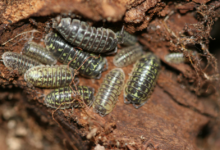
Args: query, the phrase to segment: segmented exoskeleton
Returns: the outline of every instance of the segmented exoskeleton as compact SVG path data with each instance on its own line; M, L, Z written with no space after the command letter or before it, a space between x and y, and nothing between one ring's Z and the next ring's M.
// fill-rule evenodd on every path
M5 52L2 56L3 62L4 64L10 71L17 70L19 74L23 74L24 73L30 68L35 67L33 66L44 65L39 62L33 59L26 56L22 55L18 53L10 52Z
M42 46L34 42L27 42L24 46L22 50L22 54L35 59L42 63L50 65L55 64L56 64L57 61L55 57L48 51Z
M74 79L77 84L78 80L75 75L77 74L75 70L71 68L67 68L69 67L66 65L58 65L52 66L46 65L48 66L39 66L28 69L24 75L24 79L30 84L34 86L48 88L52 88L63 87L69 85L71 82L73 77L75 77Z
M73 45L81 48L84 50L96 53L103 53L110 52L114 50L116 53L117 49L117 37L115 33L110 29L101 28L97 28L89 26L86 22L78 20L79 19L73 19L71 22L71 18L65 18L57 17L55 21L54 19L53 27L63 36L65 40L69 42Z
M124 26L123 26L121 31L116 32L117 38L118 39L118 43L126 46L131 46L136 44L138 39L137 38L137 37L125 31L124 30Z
M65 86L67 87L62 87L50 92L50 93L46 95L44 103L48 106L47 107L55 108L64 109L72 107L79 107L83 106L83 101L81 105L79 101L80 100L84 101L85 104L90 107L93 103L94 97L94 89L90 87L84 86L77 86L77 91L72 85L72 89L70 86Z
M54 33L50 32L52 33L47 34L45 38L45 43L46 47L58 60L60 62L67 64L71 61L72 62L68 65L71 67L78 70L81 75L85 77L94 78L98 79L101 77L101 73L106 70L107 70L107 66L108 66L106 58L93 54L74 48L71 46L61 38L58 34Z
M176 63L174 64L184 63L188 63L189 62L189 58L185 57L183 53L170 53L165 56L165 60L170 63ZM194 52L191 53L194 57L196 54L195 50Z
M93 105L95 112L99 113L102 117L110 113L113 109L117 101L123 87L125 77L124 72L122 69L118 68L111 70L105 77L95 97L95 99Z
M135 62L139 59L140 59L143 54L143 50L142 46L138 45L134 45L136 46L131 46L123 48L114 56L113 62L115 66L120 67L124 67L134 63Z
M125 103L132 103L135 108L138 108L144 105L147 101L151 94L153 89L154 89L159 72L160 68L160 60L152 53L148 53L145 55L135 64L132 74L127 82L125 87L124 100ZM127 98L127 102L126 100Z

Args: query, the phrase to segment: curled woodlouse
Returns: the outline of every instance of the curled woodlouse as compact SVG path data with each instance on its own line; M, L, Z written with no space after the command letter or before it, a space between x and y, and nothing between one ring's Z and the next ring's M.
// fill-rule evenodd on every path
M99 79L101 77L101 73L106 70L107 70L107 66L108 66L106 58L93 54L74 48L71 46L66 42L58 35L55 33L51 32L45 36L45 43L46 47L58 60L60 62L67 64L71 61L72 62L68 65L74 69L78 69L79 67L79 72L82 76L86 77Z
M155 86L157 78L159 73L160 67L160 60L152 53L146 53L135 65L132 74L127 82L125 86L124 97L124 102L127 103L132 103L135 108L138 108L142 106L146 103L152 92ZM126 100L127 98L127 102Z
M170 53L165 56L165 60L170 63L178 64L181 63L188 63L189 62L189 58L185 57L183 53ZM194 57L196 54L195 50L194 52L191 53Z
M139 59L143 54L143 50L142 46L138 45L133 45L135 46L131 46L123 48L114 56L113 62L115 66L120 67L124 67L129 65L133 63Z
M115 32L110 29L101 28L97 28L89 26L86 22L78 20L79 19L73 19L71 22L71 18L65 18L57 17L54 21L53 26L64 38L65 40L69 42L73 45L81 48L84 50L96 53L101 53L110 52L114 50L116 53L117 51L117 37L115 33Z
M75 75L77 74L75 70L71 68L67 68L69 67L66 65L58 65L52 66L46 65L48 66L39 66L31 68L25 72L24 77L25 81L34 86L48 88L53 88L66 86L70 84L72 80L73 77L75 77L74 79L77 84L78 80Z
M30 68L35 67L33 66L44 65L39 62L33 59L26 56L22 55L18 53L10 52L7 52L3 53L2 57L4 65L11 71L13 70L17 70L19 74L23 74L24 73Z
M124 26L123 26L121 31L116 32L117 37L118 41L118 43L122 44L126 46L128 46L135 45L136 44L138 39L137 38L137 37L125 31L124 30Z
M95 99L93 105L93 109L103 117L104 116L110 113L113 109L117 101L123 87L125 76L124 72L122 69L118 68L111 70L105 77L95 97Z
M47 107L55 108L64 109L72 107L79 107L83 105L82 103L81 105L77 99L83 100L85 104L89 106L89 108L92 104L94 99L94 89L90 87L84 86L77 86L77 90L73 87L65 86L67 87L62 87L50 92L50 93L46 95L44 103L48 106Z
M26 55L27 56L35 59L42 63L50 65L55 64L56 64L57 61L55 57L47 50L42 46L34 42L27 42L24 46L22 50L22 54Z

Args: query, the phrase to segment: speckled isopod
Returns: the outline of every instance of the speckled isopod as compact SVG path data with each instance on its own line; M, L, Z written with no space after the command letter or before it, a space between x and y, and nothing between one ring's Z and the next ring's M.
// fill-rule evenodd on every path
M170 63L178 64L181 63L188 63L189 62L189 58L185 57L183 53L170 53L165 56L165 60ZM195 56L196 54L196 52L192 52L191 54Z
M47 107L55 108L64 109L72 107L79 107L84 105L82 103L81 105L77 99L83 100L86 105L90 107L92 105L94 98L94 89L90 87L84 86L78 86L76 91L76 89L74 87L71 88L69 86L63 87L62 87L50 92L50 93L46 95L44 103L48 106ZM73 88L73 91L72 89Z
M22 54L35 59L42 63L47 64L49 65L56 64L57 61L55 57L48 51L42 46L34 42L27 42L24 46L22 50Z
M155 86L157 78L159 73L160 67L160 60L152 53L147 53L137 62L136 63L133 69L132 75L130 77L127 82L125 86L124 97L124 102L127 103L132 103L135 108L138 108L142 106L146 103L152 92Z
M107 61L104 57L93 54L74 48L71 46L61 38L58 34L52 32L48 34L47 34L45 38L45 43L46 47L58 60L59 61L65 64L68 64L71 60L71 64L70 62L69 66L75 69L78 69L79 67L79 72L82 76L86 77L99 79L101 77L101 73L106 70L107 70Z
M48 66L39 66L28 69L24 75L24 79L30 84L34 86L46 88L52 88L63 87L68 85L71 83L72 79L76 74L76 72L74 69L70 68L69 69L67 65L58 65L52 66L46 65ZM78 78L74 77L76 78L74 79L76 83L78 82Z
M21 74L25 73L28 69L33 67L35 66L42 65L41 63L33 59L26 56L22 55L18 53L10 52L5 52L2 56L3 62L6 67L11 71L13 70L17 70L19 74Z
M122 69L118 68L111 70L105 77L95 97L94 103L93 104L93 108L95 112L96 112L103 117L111 112L116 104L117 101L123 87L125 76L124 72Z
M86 22L78 20L79 19L73 19L71 22L71 18L63 18L57 17L53 24L53 27L63 36L65 40L69 42L73 45L81 48L84 50L96 53L103 53L113 51L115 48L115 53L117 50L117 37L115 33L110 29L101 28L97 28L89 26Z
M139 59L143 54L143 50L142 46L138 45L134 45L136 46L131 46L123 48L116 54L113 60L114 65L118 67L124 67L129 65L133 63Z

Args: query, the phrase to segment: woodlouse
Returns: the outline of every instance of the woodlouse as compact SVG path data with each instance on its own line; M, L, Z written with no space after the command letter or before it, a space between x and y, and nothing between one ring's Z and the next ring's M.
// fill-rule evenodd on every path
M101 73L106 70L107 70L107 66L108 66L106 58L97 55L82 51L71 46L58 35L55 33L51 32L45 36L45 43L46 47L58 60L60 62L67 64L71 61L72 62L68 65L71 67L75 69L78 69L79 67L79 72L82 76L86 77L99 79L101 77Z
M64 109L72 107L79 107L83 105L82 103L81 105L77 99L83 100L85 104L89 106L89 108L92 104L94 99L94 89L90 87L84 86L77 86L77 91L74 87L71 88L68 86L64 87L62 87L50 92L50 93L46 95L44 103L48 106L47 107L55 108ZM72 89L73 88L73 91Z
M119 68L115 68L108 73L103 80L102 84L101 84L97 93L93 104L93 108L95 112L99 113L102 117L110 113L113 109L115 105L123 87L125 76L124 72L123 70Z
M189 62L189 58L185 57L183 53L170 53L165 56L165 60L170 63L178 64L181 63L188 63ZM193 56L196 56L196 52L195 51L191 53Z
M86 22L78 20L79 19L73 19L71 22L71 18L65 18L57 17L53 24L53 28L54 28L63 36L65 40L69 42L73 45L81 48L84 50L96 53L102 53L114 51L112 50L115 49L114 52L117 52L117 42L118 44L117 36L113 30L109 29L102 28L97 28L89 26Z
M143 55L143 50L142 46L138 45L133 45L135 46L131 46L123 48L114 56L113 62L115 66L120 67L124 67L134 63L136 61Z
M125 86L124 97L124 101L126 104L131 103L132 103L135 108L138 108L142 106L146 103L152 92L155 86L157 78L159 73L160 67L160 60L152 53L148 53L142 57L138 62L136 62L135 66L134 66L132 74L128 80ZM127 98L127 102L126 100Z
M26 56L22 55L18 53L10 52L5 52L2 56L3 62L6 67L11 71L13 70L17 70L19 74L23 74L24 73L30 68L35 67L33 66L44 65L39 62L33 59Z
M47 50L42 46L34 42L27 42L24 46L22 50L22 54L26 55L27 56L35 59L42 63L50 65L55 64L56 64L57 61L55 57Z
M31 68L25 72L24 77L25 81L34 86L40 87L49 88L63 87L69 85L71 82L73 77L75 77L74 79L77 84L78 80L75 75L77 74L75 70L71 68L67 68L69 67L66 65L58 65L52 66L46 65L48 66L39 66Z

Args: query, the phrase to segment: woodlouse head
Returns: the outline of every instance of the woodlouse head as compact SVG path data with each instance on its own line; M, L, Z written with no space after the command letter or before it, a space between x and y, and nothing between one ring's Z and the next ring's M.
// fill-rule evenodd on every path
M47 34L46 35L44 39L45 44L46 43L49 42L50 38L53 33L54 32L51 32Z
M25 51L23 50L27 50L31 47L29 46L34 42L27 42L23 45L25 46L23 47L21 52Z
M71 18L61 18L63 19L59 20L57 28L61 28L66 26L70 26L71 24Z
M52 19L52 28L56 28L57 26L60 22L62 18L60 15L56 17L57 18Z
M3 52L2 58L3 64L8 68L10 68L9 64L8 66L7 58L8 54L10 57L11 52L5 52L4 54Z

